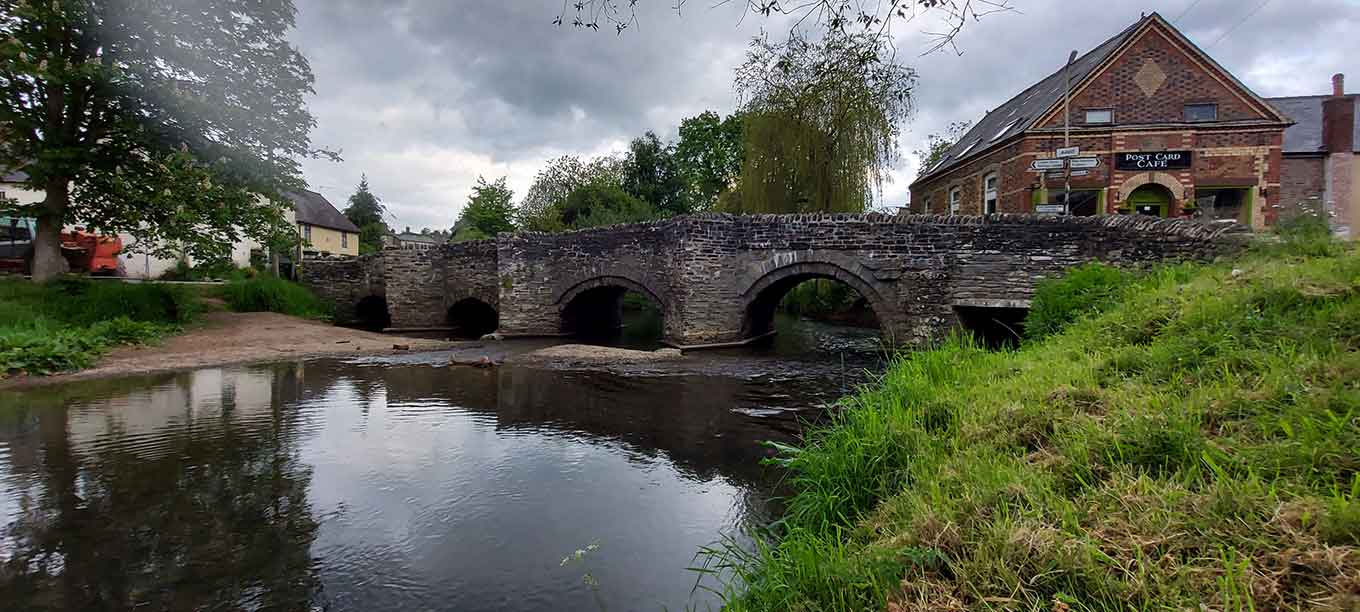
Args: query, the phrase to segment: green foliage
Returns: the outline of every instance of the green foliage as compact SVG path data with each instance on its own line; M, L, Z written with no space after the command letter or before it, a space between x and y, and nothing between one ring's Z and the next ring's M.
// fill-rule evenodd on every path
M1349 609L1355 606L1355 576L1360 575L1360 452L1360 352L1360 252L1334 243L1327 254L1279 246L1219 264L1170 266L1141 277L1122 292L1110 292L1112 277L1095 267L1079 270L1055 304L1065 328L1013 351L989 351L958 337L932 350L900 355L880 382L845 400L830 422L810 429L798 447L780 449L793 491L775 534L752 549L729 546L708 550L706 568L726 579L729 610L991 609L1158 610L1183 609Z
M38 219L38 235L52 238L62 225L77 223L105 233L124 231L137 236L140 248L181 250L199 260L213 259L243 234L269 242L283 227L281 190L300 185L300 159L321 155L309 145L308 134L315 121L303 105L313 79L306 60L286 39L296 16L292 0L232 1L201 3L51 1L0 0L0 80L8 95L0 96L0 125L6 126L0 144L0 165L26 172L35 187L46 190L46 200L21 212ZM60 256L52 240L39 240L34 274L43 280L55 276Z
M667 217L692 212L693 202L684 176L674 154L674 148L663 144L655 134L649 131L642 137L634 139L630 144L624 165L624 174L621 186L626 192L638 199L649 204L659 215Z
M563 156L549 162L546 167L538 172L516 214L520 229L528 231L557 232L572 229L563 224L561 207L572 193L583 186L594 183L623 184L624 164L620 158L611 156L598 157L587 163L574 156Z
M348 198L349 205L344 209L343 214L360 229L359 240L359 250L361 255L381 251L383 247L383 238L391 232L384 219L387 210L379 198L371 192L365 174L353 194Z
M674 148L674 157L680 171L687 183L696 210L714 210L718 208L720 196L737 188L744 156L742 138L742 118L740 114L733 114L723 118L711 111L705 111L699 115L683 119L679 127L679 138Z
M855 303L860 297L856 291L844 283L827 279L812 279L792 288L781 300L779 308L788 314L812 317L818 317L845 311Z
M1030 310L1025 320L1025 335L1032 339L1040 339L1057 333L1082 317L1096 314L1117 302L1133 278L1129 272L1097 262L1093 262L1073 269L1061 277L1043 280L1037 287Z
M887 41L877 36L834 31L816 41L794 34L786 43L774 44L763 38L753 39L744 64L737 71L736 88L744 100L744 161L741 184L741 212L859 212L866 209L896 157L900 125L910 111L910 93L915 81L915 72L894 62Z
M89 367L108 348L119 345L153 342L193 319L201 311L197 298L183 288L151 283L97 282L71 276L44 285L17 280L0 280L0 377L16 371L40 375Z
M454 239L459 241L469 239L489 238L501 233L514 231L514 218L515 209L512 203L513 193L507 186L506 178L502 177L493 183L489 183L480 175L467 204L464 208L456 225Z
M561 207L561 217L564 226L573 229L580 229L625 223L632 223L658 219L661 215L650 204L633 196L617 185L605 183L592 183L579 188L570 194Z
M328 319L334 315L334 308L301 285L270 275L261 275L256 278L232 281L221 287L219 294L231 310L238 312L274 312L293 316L317 319Z

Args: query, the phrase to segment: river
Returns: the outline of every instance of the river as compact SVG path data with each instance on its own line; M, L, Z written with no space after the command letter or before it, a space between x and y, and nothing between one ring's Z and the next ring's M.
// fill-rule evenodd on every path
M99 381L0 395L0 603L12 610L668 610L717 608L716 584L691 570L700 549L727 537L739 542L778 512L779 468L761 462L773 452L765 441L789 442L833 400L881 367L872 331L783 320L773 345L695 354L680 362L598 371L506 366L486 369L448 365L451 352L204 369L152 377ZM621 344L646 343L626 336Z

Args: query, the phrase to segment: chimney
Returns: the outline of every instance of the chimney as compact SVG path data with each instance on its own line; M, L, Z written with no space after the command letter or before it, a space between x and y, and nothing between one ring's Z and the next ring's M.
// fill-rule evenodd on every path
M1323 101L1323 128L1322 138L1325 151L1329 153L1349 153L1353 151L1354 145L1355 108L1356 104L1353 97L1347 97L1344 92L1344 74L1336 74L1333 78L1333 95Z

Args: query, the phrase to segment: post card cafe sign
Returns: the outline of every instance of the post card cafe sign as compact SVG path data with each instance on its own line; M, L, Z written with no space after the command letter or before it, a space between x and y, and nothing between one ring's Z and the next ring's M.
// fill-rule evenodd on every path
M1116 169L1121 170L1141 171L1191 168L1192 152L1188 151L1130 152L1115 153Z

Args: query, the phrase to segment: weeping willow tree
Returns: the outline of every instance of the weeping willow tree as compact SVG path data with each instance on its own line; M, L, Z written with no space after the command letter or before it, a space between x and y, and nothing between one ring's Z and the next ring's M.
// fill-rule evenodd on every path
M745 150L739 202L729 204L746 213L859 212L866 209L880 190L887 171L896 160L901 126L911 111L911 92L917 77L912 69L897 64L885 38L834 30L818 41L796 36L776 45L765 38L754 39L736 76L736 89L746 114L743 138Z

